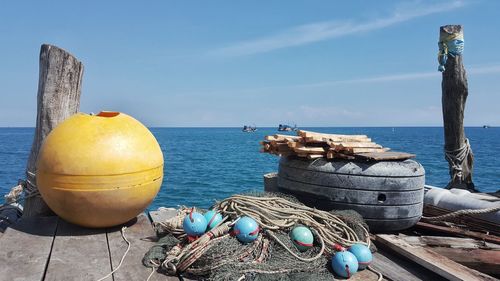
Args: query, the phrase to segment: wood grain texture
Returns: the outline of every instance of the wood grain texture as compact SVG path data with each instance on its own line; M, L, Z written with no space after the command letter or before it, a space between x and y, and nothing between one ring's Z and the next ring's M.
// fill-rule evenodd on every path
M149 214L153 223L156 223L163 222L177 215L177 210L173 208L162 208L155 211L150 211Z
M436 233L445 233L449 235L463 236L468 237L474 238L482 240L489 242L500 244L500 237L495 235L491 235L474 231L470 231L465 229L448 227L446 226L441 226L423 222L419 222L415 224L415 228L423 230L427 230Z
M390 160L404 160L414 158L417 156L414 154L405 153L403 152L387 151L385 152L376 152L360 153L356 154L356 157L362 158L364 159L377 161Z
M371 267L383 274L385 279L397 281L403 280L406 281L426 281L430 280L437 281L444 281L446 279L425 268L420 266L397 255L384 250L379 247L377 252L373 254L373 260ZM369 280L375 280L374 278Z
M28 218L22 219L16 224L7 229L4 234L0 239L0 280L25 281L38 281L43 279L44 274L47 262L50 255L52 245L58 222L58 218L54 216L50 217Z
M500 250L500 244L491 243L484 241L468 238L449 237L443 236L401 236L401 238L410 244L416 246L444 247L450 248L471 249L491 249Z
M37 99L37 113L36 128L32 146L26 169L28 190L36 191L36 163L38 156L39 150L45 138L53 128L70 116L78 112L80 103L81 87L83 72L83 64L66 51L54 46L45 44L41 46L39 68L39 79ZM38 195L26 199L23 216L27 217L50 213L50 210L41 197Z
M442 74L442 105L444 129L445 150L456 150L461 148L465 143L464 123L463 123L465 107L468 94L468 85L466 71L463 64L463 59L462 55L454 56L449 55L445 66L446 70ZM461 188L474 190L474 185L472 181L472 173L474 157L472 151L462 165L463 177L453 179L454 171L450 165L450 174L452 178L447 188ZM440 38L453 34L462 33L462 25L447 25L440 27Z
M414 246L407 243L407 242L395 235L380 234L376 236L376 240L380 243L394 251L395 251L416 263L424 267L449 280L456 281L468 280L487 281L498 280L490 276L464 266L429 249L418 246Z
M151 272L151 269L146 267L142 264L142 259L144 255L155 243L150 240L156 237L149 220L145 214L140 214L137 218L126 224L125 236L130 242L130 249L121 266L113 275L114 281L142 280L146 280ZM121 226L108 229L107 235L111 257L111 261L113 269L117 268L127 248L127 244L123 239L121 233ZM165 280L165 276L161 274L155 273L150 280ZM175 277L169 277L166 280L179 280Z
M497 250L473 249L465 249L442 247L433 247L431 250L442 255L456 262L484 273L498 277L500 277L500 252Z
M492 234L500 237L500 223L494 223L493 221L487 220L481 218L476 215L472 215L468 214L455 217L447 218L446 221L458 224L459 225L466 225L468 230L476 231L486 233ZM429 204L425 204L423 212L425 217L432 217L439 216L451 213L453 211L445 209ZM484 197L489 198L486 196L482 196L479 194L471 193L467 196L479 198L483 199ZM422 222L433 222L423 217Z
M111 272L111 265L106 233L105 229L92 229L80 227L69 223L61 219L59 223L51 254L50 260L48 265L45 280L55 281L78 280L97 280L102 277ZM106 280L112 280L111 277Z

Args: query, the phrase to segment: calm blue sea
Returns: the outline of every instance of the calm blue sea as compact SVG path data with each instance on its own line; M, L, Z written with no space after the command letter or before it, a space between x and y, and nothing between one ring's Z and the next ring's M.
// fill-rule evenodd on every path
M165 177L161 190L149 209L154 209L160 206L194 205L207 208L216 199L223 198L235 193L263 189L262 175L277 170L278 157L266 154L259 153L259 142L264 136L277 133L275 128L262 128L253 133L244 133L238 128L151 128L153 133L159 142L163 151L165 160ZM346 134L367 134L376 142L397 151L403 151L417 154L417 160L425 167L427 184L443 187L448 183L448 166L443 157L443 129L436 127L421 127L371 128L302 128L320 132ZM500 189L500 162L498 151L500 144L500 128L485 128L467 127L466 134L470 140L475 157L474 182L479 190L485 192L492 192ZM33 136L34 128L0 128L0 194L4 194L17 183L17 178L24 178L24 171Z

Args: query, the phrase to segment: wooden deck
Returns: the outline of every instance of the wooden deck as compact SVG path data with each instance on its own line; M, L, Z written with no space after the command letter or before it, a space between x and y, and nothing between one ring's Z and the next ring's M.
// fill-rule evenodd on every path
M8 228L0 239L0 280L97 280L105 276L117 267L127 247L126 243L121 236L120 227L96 230L84 228L68 223L56 216L33 219L22 219L15 225ZM119 270L105 280L146 280L152 271L142 265L142 257L154 243L155 234L152 227L150 219L154 221L162 221L174 215L176 210L164 209L160 211L149 212L149 216L142 214L127 224L126 235L131 244L131 248ZM425 280L446 280L446 279L392 251L379 248L378 252L374 254L373 268L381 272L384 276L384 280L404 280L408 281ZM377 275L369 270L359 272L348 280L377 280ZM169 277L155 272L150 280L180 280L176 277Z
M105 276L118 266L119 262L127 248L127 244L121 237L121 227L102 229L92 229L84 228L68 223L54 216L34 219L22 219L15 225L7 229L0 239L0 280L26 281L35 280L97 280ZM142 214L127 224L126 235L131 244L131 248L119 270L105 280L146 280L151 270L143 266L141 261L144 254L155 242L147 242L147 238L156 238L149 219L145 214ZM180 280L177 278L156 274L149 280Z

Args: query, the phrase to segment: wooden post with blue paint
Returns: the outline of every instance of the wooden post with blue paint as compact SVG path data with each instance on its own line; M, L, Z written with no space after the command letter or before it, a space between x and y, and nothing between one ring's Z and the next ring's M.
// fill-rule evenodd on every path
M438 60L440 64L439 69L442 73L442 102L444 133L444 143L445 157L449 164L450 174L451 178L447 188L458 188L471 190L475 190L472 180L473 163L474 157L468 140L465 135L463 122L465 106L468 94L468 86L466 72L464 67L462 54L463 50L463 27L460 25L448 25L440 27L439 51Z

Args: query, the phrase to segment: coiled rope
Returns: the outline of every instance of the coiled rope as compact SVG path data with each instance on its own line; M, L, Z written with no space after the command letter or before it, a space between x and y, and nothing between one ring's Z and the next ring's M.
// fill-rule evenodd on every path
M248 216L257 221L263 232L273 239L297 259L303 261L313 261L319 258L325 253L332 255L341 248L350 246L356 242L370 246L369 234L366 228L359 224L365 237L361 240L353 229L338 216L331 213L315 209L277 197L265 197L242 195L234 195L214 205L213 208L219 211L224 217L220 224L191 243L186 245L179 244L170 249L165 258L161 263L161 267L170 275L174 275L179 272L183 272L217 242L227 237L233 224L242 216ZM305 225L311 228L321 245L321 250L316 256L309 258L301 257L295 253L275 235L273 231L288 229L298 224ZM177 216L160 224L169 231L178 235L182 235L182 220L191 210L187 208L182 208ZM265 243L261 233L254 243L254 247L266 248ZM211 270L216 266L221 266L225 263L212 265ZM249 253L242 253L243 257ZM258 260L266 258L262 256ZM230 217L234 220L229 221Z
M465 160L469 155L471 153L471 149L470 144L468 139L466 138L463 146L458 149L454 150L445 150L445 158L450 165L453 171L452 179L455 181L462 182L463 178L463 172L462 165Z
M366 228L359 224L365 235L365 241L361 241L356 232L343 221L340 217L328 212L319 210L295 203L279 197L260 197L240 195L235 195L216 204L215 207L225 214L240 216L248 216L256 220L263 229L274 230L289 228L297 224L301 224L309 227L318 233L318 238L323 240L327 246L324 250L329 254L333 254L337 245L348 247L355 243L361 243L370 246L369 234Z

